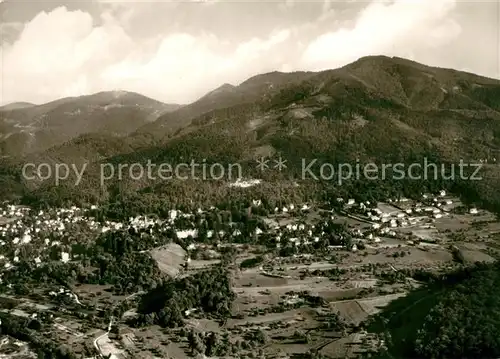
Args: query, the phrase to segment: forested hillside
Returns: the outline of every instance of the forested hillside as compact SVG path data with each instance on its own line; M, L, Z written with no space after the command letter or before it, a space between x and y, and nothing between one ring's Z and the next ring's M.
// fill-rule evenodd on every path
M384 358L396 357L400 358L443 359L459 358L476 359L499 358L500 351L500 263L491 264L478 264L430 281L425 288L416 291L394 302L370 325L369 329L383 332L390 355L383 355Z
M364 185L374 189L368 193L379 193L382 197L409 192L418 196L430 186L444 186L457 190L470 200L497 210L500 203L500 165L500 81L449 69L433 68L404 59L379 56L364 57L343 68L316 73L304 72L286 74L277 72L256 76L238 86L225 85L193 103L163 116L127 136L116 137L108 133L88 134L47 150L2 163L5 198L20 198L26 203L49 203L76 201L80 203L141 202L140 207L155 207L156 200L194 206L214 200L220 202L246 192L226 185L234 179L201 181L194 179L185 180L133 179L125 172L125 178L100 181L100 164L156 164L203 163L241 164L244 177L262 178L263 184L251 190L266 192L273 203L292 197L323 197L326 192L344 192L352 196L359 195ZM362 179L346 180L340 187L335 180L322 181L302 180L303 160L316 160L316 169L324 163L377 164L411 163L427 161L450 169L462 160L466 163L482 163L482 181L450 180L427 178L422 181L391 181L387 176L377 181ZM71 176L55 187L52 178L44 182L36 180L17 182L22 165L27 162L80 164L88 163L84 179L75 187L75 176ZM256 158L281 156L287 161L285 170L262 173L256 170ZM380 185L390 191L379 190Z

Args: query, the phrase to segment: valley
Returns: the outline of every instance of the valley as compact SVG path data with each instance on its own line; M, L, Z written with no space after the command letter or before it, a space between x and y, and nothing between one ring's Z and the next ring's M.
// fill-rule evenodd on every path
M73 357L89 357L99 354L116 358L187 358L196 353L220 357L313 358L355 358L380 349L384 340L380 333L369 333L365 323L388 305L426 285L425 277L443 274L475 261L491 263L500 257L500 227L496 216L485 210L467 207L457 198L442 191L417 200L388 198L385 203L365 203L339 198L344 204L333 209L322 203L289 203L266 216L256 214L241 220L227 218L223 210L201 208L191 214L171 209L166 218L140 216L124 221L98 221L95 216L100 208L71 208L42 211L8 205L2 210L2 302L10 308L1 310L2 323L12 320L27 323L27 329L10 329L13 336L25 335L38 350L48 350L43 343L48 339L56 348L70 345ZM185 307L182 297L177 297L178 319L145 305L149 292L169 283L192 281L205 274L217 278L227 278L226 307L211 307L203 300L193 308ZM252 209L257 212L263 201L254 198Z
M225 84L186 106L166 104L132 92L113 91L62 99L43 105L20 103L0 107L0 283L1 357L16 358L280 358L301 359L348 358L492 358L500 356L498 304L500 240L500 92L500 81L456 70L433 67L396 57L366 56L341 68L316 72L273 72L257 75L237 85ZM304 177L304 162L311 163L315 175L326 169L368 165L391 168L380 177L357 176L343 177L345 173ZM237 177L201 178L190 174L190 162L240 170ZM432 177L400 176L391 164L409 166L428 162L444 170ZM170 165L170 177L132 176L129 168ZM62 178L36 175L40 167L53 168L73 169ZM464 162L468 166L460 176L452 171Z

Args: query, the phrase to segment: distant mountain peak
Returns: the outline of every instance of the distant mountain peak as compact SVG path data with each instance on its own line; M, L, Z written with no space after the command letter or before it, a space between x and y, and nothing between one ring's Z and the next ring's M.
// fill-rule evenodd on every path
M227 83L225 83L218 88L220 89L234 89L235 87L234 85Z
M94 98L103 97L116 99L121 98L127 96L127 97L132 96L139 96L144 97L144 96L133 92L122 90L116 89L118 90L102 91L92 94L87 95L81 97Z
M224 84L204 95L200 100L203 99L210 98L216 95L218 95L226 93L230 93L234 92L236 88L235 86L228 83L224 83Z
M226 91L233 91L236 87L233 85L228 83L224 83L224 84L212 91L212 93L214 93Z
M27 102L13 102L0 107L0 111L8 111L36 106L35 104Z
M306 71L280 72L282 71L274 71L256 75L251 77L240 84L239 87L247 87L276 85L294 82L296 80L301 79L310 74L314 74L314 72Z
M147 124L152 122L165 113L179 109L178 105L166 104L137 93L121 90L113 90L75 97L67 97L40 105L17 106L17 108L0 108L0 154L6 153L9 155L40 151L63 143L84 134L93 133L104 133L119 136L124 136ZM25 136L29 131L30 137Z

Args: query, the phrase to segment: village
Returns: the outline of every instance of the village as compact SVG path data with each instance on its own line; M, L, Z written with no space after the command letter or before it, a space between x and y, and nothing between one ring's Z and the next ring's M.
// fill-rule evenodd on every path
M363 329L363 322L394 300L421 284L414 273L441 272L464 262L493 261L500 256L500 223L495 215L485 210L464 205L458 198L441 191L435 194L423 194L419 200L400 198L377 203L357 203L354 199L338 198L334 204L292 203L277 207L267 216L256 215L251 225L227 219L217 226L210 218L220 216L220 210L213 207L186 213L172 208L165 219L154 216L136 216L124 222L97 219L98 207L37 210L5 203L0 210L0 277L2 314L26 319L33 326L50 323L53 330L40 332L41 336L70 347L78 358L106 357L119 358L186 358L194 355L186 330L204 333L215 333L229 343L227 353L216 357L252 357L299 358L313 352L332 358L349 358L384 346L383 340L372 336ZM152 259L161 273L171 278L180 278L225 264L230 273L232 290L236 295L231 308L231 317L223 322L207 317L197 307L183 312L184 327L169 329L153 325L136 329L127 322L137 314L137 301L144 293L140 288L127 291L124 285L111 285L101 280L94 283L78 283L78 273L72 286L63 280L57 286L34 276L47 271L77 271L77 267L93 268L93 257L103 256L92 243L114 243L105 240L112 233L137 233L145 240L143 244L131 244L129 250ZM36 356L26 344L4 335L0 344L0 354L15 358ZM37 287L22 286L17 274L41 281ZM248 339L249 333L260 333L260 344ZM263 202L256 198L250 207L258 208ZM116 316L114 310L118 307L126 308Z

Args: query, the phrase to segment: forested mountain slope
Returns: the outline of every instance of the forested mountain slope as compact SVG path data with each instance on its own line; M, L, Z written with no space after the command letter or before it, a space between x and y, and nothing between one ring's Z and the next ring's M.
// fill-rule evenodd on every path
M239 163L246 167L245 176L260 176L268 182L283 183L289 180L300 180L302 160L317 160L317 167L322 163L389 163L422 161L425 157L430 162L451 164L460 162L487 163L481 171L485 180L460 184L459 188L475 200L496 204L500 203L498 166L496 161L500 159L500 81L454 70L430 67L404 59L381 56L364 57L342 68L315 73L308 72L263 74L252 78L238 86L224 85L195 102L163 116L125 137L113 137L105 133L98 135L89 134L45 151L20 159L18 166L24 161L43 162L90 163L84 181L77 187L70 185L74 179L70 177L66 186L52 188L49 183L31 182L25 184L23 194L30 193L44 197L47 191L59 198L81 198L86 189L93 189L82 197L90 201L110 199L113 193L142 190L162 193L179 190L176 186L184 187L184 193L204 197L221 192L222 183L216 181L200 184L200 181L165 182L148 179L134 180L108 180L102 188L99 184L98 162L174 164L182 162ZM255 171L255 161L258 157L280 155L288 161L286 171L262 174ZM318 183L308 181L308 185L316 187ZM413 192L419 192L416 184Z

